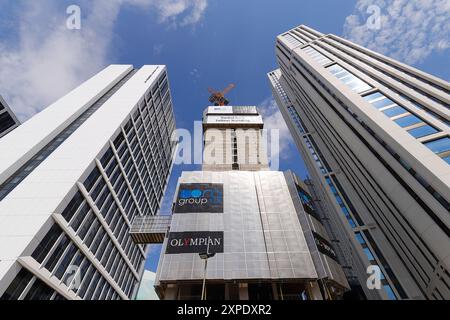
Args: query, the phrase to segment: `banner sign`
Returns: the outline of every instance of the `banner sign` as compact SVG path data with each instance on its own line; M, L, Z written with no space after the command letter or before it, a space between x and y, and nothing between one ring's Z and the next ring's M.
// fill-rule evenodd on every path
M326 255L331 258L337 262L337 256L331 244L325 239L321 236L315 232L313 230L313 234L318 249L322 254Z
M210 232L206 231L204 232L173 232L169 233L168 241L166 250L166 254L196 253L202 253L207 251L209 243L209 253L224 253L224 232Z
M199 183L191 183L187 184L184 183L180 184L177 198L174 209L174 213L201 213L205 212L212 213L223 213L223 184Z

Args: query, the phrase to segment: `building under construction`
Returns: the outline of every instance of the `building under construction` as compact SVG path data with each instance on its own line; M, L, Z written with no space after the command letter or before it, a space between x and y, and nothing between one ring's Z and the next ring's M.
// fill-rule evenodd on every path
M213 93L209 101L217 105L207 107L203 115L204 145L202 171L183 172L179 179L173 203L173 211L169 230L164 233L160 228L151 226L152 222L146 227L142 227L145 221L135 223L134 238L142 240L153 238L159 231L163 245L154 288L161 299L170 300L236 300L339 299L348 288L348 284L329 239L320 221L321 214L315 210L314 199L309 195L308 187L291 172L270 171L263 135L264 121L255 106L227 106L224 100L215 101Z

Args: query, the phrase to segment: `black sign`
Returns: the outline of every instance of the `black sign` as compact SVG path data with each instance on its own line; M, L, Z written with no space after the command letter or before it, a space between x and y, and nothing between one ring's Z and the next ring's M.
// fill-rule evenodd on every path
M328 241L318 234L313 231L313 235L318 249L322 254L326 255L331 258L337 262L337 257L335 252L332 246Z
M209 232L175 232L169 233L169 236L166 250L166 254L194 253L206 253L208 248L209 253L223 253L224 249L224 232Z
M204 212L215 213L223 213L223 184L199 183L192 183L190 184L180 184L177 198L174 210L174 213L200 213Z

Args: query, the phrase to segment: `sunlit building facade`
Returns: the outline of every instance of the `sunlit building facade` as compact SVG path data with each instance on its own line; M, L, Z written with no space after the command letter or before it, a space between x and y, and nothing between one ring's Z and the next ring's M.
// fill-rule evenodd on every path
M134 244L129 233L131 223L135 216L157 215L171 169L175 144L170 140L175 125L166 66L144 66L138 70L129 65L111 65L36 115L0 140L0 261L0 300L49 300L70 299L101 300L105 299L122 300L134 299L143 273L147 246Z
M299 26L276 37L276 57L280 68L268 74L275 98L306 164L321 205L328 207L328 226L350 284L355 287L360 286L368 299L450 299L450 293L450 229L450 167L450 132L449 127L450 83L331 34L326 35L305 26ZM367 269L371 265L379 267L381 274L381 289L368 287L366 283L368 278Z

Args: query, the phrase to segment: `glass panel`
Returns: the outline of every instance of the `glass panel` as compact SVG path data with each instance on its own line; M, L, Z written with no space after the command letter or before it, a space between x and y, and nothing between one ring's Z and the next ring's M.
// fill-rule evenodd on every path
M406 113L408 113L408 111L402 107L398 106L396 106L391 108L390 108L383 111L383 113L387 116L391 118L392 117L400 115Z
M445 137L440 139L425 143L426 146L435 153L437 154L445 152L450 150L450 139L449 137Z
M402 127L408 127L418 123L421 123L422 121L421 119L414 115L408 115L410 116L403 117L396 120L395 121L396 123Z
M369 248L363 248L363 250L367 257L369 261L374 261L375 259L371 252Z
M392 300L397 300L397 299L392 289L389 285L384 285L383 287L387 294L389 299Z
M410 134L416 138L419 138L439 132L436 129L428 125L426 125L421 127L409 130L408 131Z
M343 68L336 64L332 66L327 68L331 73L335 74L343 70Z
M395 103L391 100L387 98L386 98L377 101L371 104L376 108L379 109L386 107L390 105L394 105Z
M377 92L372 94L371 94L364 97L363 98L367 101L369 102L375 100L379 98L384 97L384 95L379 92Z
M449 156L442 158L442 159L448 163L446 164L450 164L450 156Z
M359 233L355 233L356 238L360 244L366 244L365 240L364 239L361 234L362 233L357 232Z

